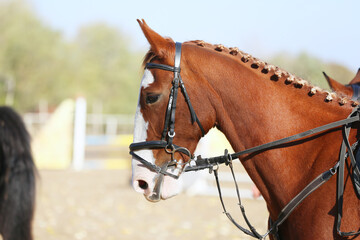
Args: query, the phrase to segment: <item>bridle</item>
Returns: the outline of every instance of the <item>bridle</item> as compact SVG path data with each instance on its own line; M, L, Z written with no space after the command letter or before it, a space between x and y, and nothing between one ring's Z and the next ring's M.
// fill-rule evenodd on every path
M181 165L181 170L184 164L178 161L173 157L176 152L185 154L190 158L184 171L196 171L206 169L214 173L221 203L225 214L234 225L246 234L258 239L264 239L270 232L276 239L280 239L278 235L278 228L288 217L303 200L338 172L337 203L338 212L336 225L337 233L341 236L352 236L359 235L360 231L356 232L342 232L340 229L342 216L344 185L344 178L345 160L350 157L353 169L353 179L357 190L360 195L360 164L355 158L353 153L359 146L359 140L350 146L349 135L353 123L360 123L360 110L357 106L350 115L345 119L331 123L291 136L247 149L230 155L226 149L224 155L208 158L195 157L186 147L181 147L174 144L173 140L175 136L175 115L178 91L180 87L190 111L192 123L196 122L204 136L205 132L193 108L180 75L181 43L176 42L175 47L175 61L174 66L152 63L147 63L145 69L158 69L175 72L166 112L164 128L162 134L161 140L155 141L148 141L133 143L129 146L131 155L149 169L163 175L166 175L178 179L183 170L173 175L174 166ZM343 138L340 151L339 159L333 167L319 175L292 199L280 212L277 219L273 221L269 217L269 230L261 236L249 222L242 205L238 188L233 170L232 160L246 154L259 152L279 147L286 143L293 142L321 132L336 128L342 126ZM250 230L244 228L238 224L226 210L222 197L218 176L218 168L213 169L220 164L225 164L230 167L234 181L241 211L246 223ZM144 150L145 149L164 149L165 152L171 155L171 160L166 163L162 166L158 166L144 159L133 151Z
M183 163L182 163L174 158L174 153L179 152L185 154L191 159L195 158L187 148L178 146L173 143L173 140L175 136L175 118L178 90L180 88L189 109L192 123L196 122L201 130L202 136L204 136L205 132L192 106L191 102L180 74L181 48L181 43L176 42L175 47L175 53L174 66L154 63L147 63L144 69L159 69L172 72L175 74L172 82L172 86L166 111L164 128L162 134L161 140L157 141L147 141L130 144L130 154L137 160L150 169L158 173L178 179L182 171L180 171L176 175L167 170L172 169L178 165L182 168ZM160 167L144 159L133 151L142 150L144 149L164 149L165 152L171 155L171 160L162 166Z

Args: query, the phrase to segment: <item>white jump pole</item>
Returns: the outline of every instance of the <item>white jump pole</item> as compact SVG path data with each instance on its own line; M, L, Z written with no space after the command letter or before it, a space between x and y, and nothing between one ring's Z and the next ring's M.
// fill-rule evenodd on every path
M74 124L73 151L73 169L78 170L82 170L84 165L85 151L86 126L86 111L87 113L86 106L86 102L85 98L81 97L80 97L76 99L75 107L74 120Z

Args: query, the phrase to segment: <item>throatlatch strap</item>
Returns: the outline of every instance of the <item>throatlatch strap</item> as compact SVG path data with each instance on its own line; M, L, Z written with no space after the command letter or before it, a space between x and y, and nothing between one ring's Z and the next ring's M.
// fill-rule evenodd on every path
M194 110L190 101L190 99L187 92L184 84L182 80L181 76L179 76L180 78L180 86L186 102L188 102L187 103L191 116L192 125L195 121L197 123L202 133L202 137L206 136L205 135L205 131L202 126Z

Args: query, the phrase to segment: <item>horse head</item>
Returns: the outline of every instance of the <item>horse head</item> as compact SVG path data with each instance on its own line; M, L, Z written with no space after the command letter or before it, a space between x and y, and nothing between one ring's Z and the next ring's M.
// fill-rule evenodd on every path
M137 110L135 118L134 141L130 146L130 152L132 156L133 177L132 182L136 191L144 194L147 200L154 202L177 195L181 188L181 175L185 164L194 159L193 153L200 138L215 126L225 135L236 153L229 156L227 152L218 158L228 165L237 157L262 194L268 207L270 219L278 221L286 208L294 203L292 199L304 198L303 192L311 193L308 186L312 187L316 179L323 179L324 174L317 175L325 170L326 176L334 175L333 167L339 165L339 146L341 145L340 158L344 164L346 148L352 148L350 144L356 142L356 131L351 131L347 123L345 128L337 127L345 121L358 121L357 114L359 102L350 100L336 93L325 91L298 77L282 69L267 63L235 48L228 48L222 45L214 45L200 41L191 41L181 44L161 36L148 27L146 23L138 20L141 28L150 45L150 49L144 60L145 70L141 85ZM312 193L311 198L304 201L281 226L278 232L282 239L313 239L319 236L324 239L338 239L331 228L334 223L334 217L329 215L334 207L336 192L336 183L334 178ZM352 189L348 187L343 196L349 203L344 208L344 212L358 210L360 203ZM358 213L342 221L345 228L358 228L359 217ZM199 160L212 167L210 161L215 158L199 158L190 168L197 170ZM345 144L340 143L344 135L349 135ZM345 168L346 172L346 177L350 176L350 170Z
M178 179L183 170L185 164L190 160L200 138L214 125L215 117L210 115L215 113L207 110L212 108L207 101L202 102L202 107L198 104L200 100L194 101L195 105L191 105L189 94L191 99L200 97L199 93L195 93L195 89L201 89L201 79L194 79L191 68L186 67L188 59L181 52L191 52L191 46L187 44L179 45L176 51L175 42L169 38L164 38L150 28L144 21L137 20L150 45L150 49L144 59L145 70L141 83L137 110L135 117L134 142L130 148L134 150L132 162L133 173L132 182L134 189L138 192L143 193L147 200L154 202L174 196L181 190L181 178ZM175 108L176 110L176 117L182 120L175 123ZM176 54L179 61L175 60ZM206 111L201 111L205 106ZM179 65L176 69L175 64Z

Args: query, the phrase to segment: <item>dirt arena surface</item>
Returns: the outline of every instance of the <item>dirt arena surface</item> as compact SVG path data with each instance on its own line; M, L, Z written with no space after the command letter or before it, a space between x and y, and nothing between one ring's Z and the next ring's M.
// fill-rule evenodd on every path
M226 239L252 239L236 229L222 212L221 206L218 198L209 196L189 196L184 193L171 199L154 204L146 201L144 197L133 190L129 184L130 170L90 170L77 172L70 170L63 170L59 171L39 171L40 177L38 182L37 199L37 205L34 224L34 236L36 240L79 240L83 239L90 240L144 240L152 239L156 240L167 239L177 240ZM242 200L248 215L254 225L260 233L264 233L266 229L267 213L266 206L262 200ZM228 208L234 218L239 219L241 215L234 198L225 198Z

